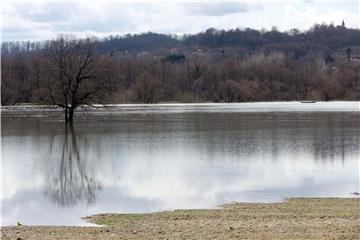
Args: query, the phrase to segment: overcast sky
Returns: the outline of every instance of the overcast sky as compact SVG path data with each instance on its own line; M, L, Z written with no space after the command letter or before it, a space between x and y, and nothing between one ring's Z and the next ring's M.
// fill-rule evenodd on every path
M307 29L315 23L333 23L338 26L344 20L347 27L360 28L360 0L315 1L311 0L274 1L208 2L182 2L178 1L170 3L164 2L138 2L134 3L99 0L95 1L84 0L72 1L23 1L9 0L2 5L2 35L3 41L24 40L42 40L54 38L58 33L71 33L79 36L94 35L101 37L113 34L138 33L150 31L154 32L175 34L194 33L205 30L210 27L225 29L240 27L262 28L269 29L273 26L277 26L279 30L287 30L292 28Z

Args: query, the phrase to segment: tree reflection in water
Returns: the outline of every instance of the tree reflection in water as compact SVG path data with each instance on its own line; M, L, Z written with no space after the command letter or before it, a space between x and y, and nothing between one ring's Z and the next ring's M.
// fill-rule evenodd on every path
M72 124L66 124L65 129L65 133L63 136L62 148L61 145L61 140L58 145L52 136L50 143L50 151L52 159L56 159L57 160L52 162L48 177L45 186L45 196L52 202L62 207L67 207L76 205L79 202L84 200L88 204L93 204L96 200L96 192L101 189L100 183L96 180L94 176L89 176L87 161L81 153L77 137ZM55 153L60 156L52 156L54 147L56 149ZM61 153L57 152L58 149Z

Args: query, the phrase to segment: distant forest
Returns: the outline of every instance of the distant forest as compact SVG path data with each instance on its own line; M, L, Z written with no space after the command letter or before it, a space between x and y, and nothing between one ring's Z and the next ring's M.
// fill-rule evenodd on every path
M246 28L227 30L219 30L211 28L203 32L181 36L160 34L151 32L139 34L108 37L94 40L94 53L99 58L93 66L96 77L101 83L101 87L87 103L145 103L168 102L225 102L319 100L325 101L338 100L360 100L360 29L347 28L344 23L338 26L317 24L305 31L294 29L284 32L278 31L275 27L269 31ZM45 56L51 44L51 40L38 42L3 42L1 48L1 105L24 103L52 104L50 91L49 93L49 71L58 63L49 61ZM83 54L76 51L72 54Z

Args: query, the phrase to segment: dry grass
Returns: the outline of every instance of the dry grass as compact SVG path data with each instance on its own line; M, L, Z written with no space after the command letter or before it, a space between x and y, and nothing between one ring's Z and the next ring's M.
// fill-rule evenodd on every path
M103 225L105 227L68 227L36 226L2 227L2 239L96 239L360 239L360 198L293 198L280 203L257 204L243 203L226 204L219 209L185 210L180 210L146 214L101 214L85 218L87 221Z

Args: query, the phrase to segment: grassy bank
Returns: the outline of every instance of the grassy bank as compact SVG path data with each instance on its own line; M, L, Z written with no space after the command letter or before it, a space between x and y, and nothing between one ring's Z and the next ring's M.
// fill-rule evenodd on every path
M218 209L184 210L169 211L149 214L103 214L87 217L87 221L103 225L105 227L68 227L36 226L2 227L2 239L107 239L360 239L360 198L292 198L280 203L257 204L247 203L241 203L227 204Z

